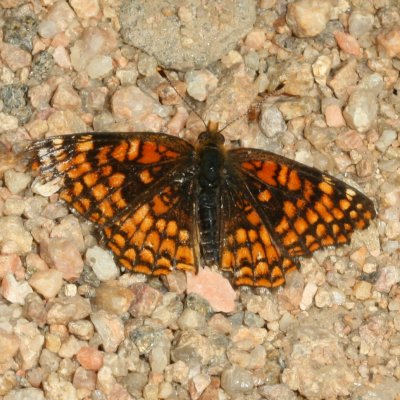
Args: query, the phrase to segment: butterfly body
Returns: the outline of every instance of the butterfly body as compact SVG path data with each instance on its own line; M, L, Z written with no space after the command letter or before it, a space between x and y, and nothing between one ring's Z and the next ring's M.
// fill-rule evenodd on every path
M74 211L96 224L104 245L113 252L116 260L121 266L133 271L150 275L164 275L175 269L196 272L201 265L217 265L221 270L231 272L235 286L277 287L283 284L287 273L300 267L300 257L310 257L314 251L324 247L349 243L353 230L366 228L375 214L374 204L364 194L326 173L267 151L245 148L225 149L223 134L210 129L200 135L195 146L180 138L158 133L101 133L55 136L32 143L30 147L33 169L38 169L46 179L62 177L60 197Z
M226 154L223 145L224 138L220 133L207 131L200 134L196 148L197 167L197 191L195 199L198 218L198 226L200 241L200 251L205 264L210 266L214 264L219 265L220 259L219 236L220 233L219 218L221 207L221 192L225 177L224 168Z

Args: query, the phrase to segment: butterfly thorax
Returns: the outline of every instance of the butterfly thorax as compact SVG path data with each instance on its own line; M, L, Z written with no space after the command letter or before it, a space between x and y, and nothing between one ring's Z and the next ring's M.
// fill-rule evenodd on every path
M220 195L225 159L225 153L223 144L224 138L220 133L207 131L199 134L198 145L196 148L198 168L197 183L197 209L199 225L199 231L201 247L200 247L202 258L207 265L211 265L219 262L219 226L218 226L220 207Z

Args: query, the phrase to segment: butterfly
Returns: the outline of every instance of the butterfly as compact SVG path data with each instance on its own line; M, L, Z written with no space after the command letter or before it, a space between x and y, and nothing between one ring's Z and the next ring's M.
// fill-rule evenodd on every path
M313 252L324 247L349 243L353 230L366 228L375 216L374 203L358 190L323 172L271 152L249 148L226 149L221 131L209 128L199 135L195 146L180 138L161 133L87 133L50 137L30 144L31 166L47 179L63 178L59 196L74 211L95 224L103 245L111 250L120 266L139 273L156 276L165 275L175 269L196 272L202 264L210 266L217 265L220 269L231 273L235 286L277 287L283 284L287 273L300 267L300 258L311 256Z

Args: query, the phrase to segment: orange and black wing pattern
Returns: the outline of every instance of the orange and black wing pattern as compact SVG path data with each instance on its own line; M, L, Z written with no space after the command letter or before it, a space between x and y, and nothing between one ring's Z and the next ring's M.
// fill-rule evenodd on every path
M229 222L225 222L227 235L222 249L221 268L233 271L237 285L274 287L285 283L285 273L299 266L298 257L310 257L313 252L324 247L349 243L352 233L356 229L365 229L375 214L373 202L360 192L341 181L318 170L269 152L253 149L235 149L228 152L227 168L228 172L227 186L236 190L225 213L235 217ZM243 209L240 215L235 211L235 207Z
M220 244L220 268L233 274L233 283L238 286L278 287L285 282L284 274L299 267L298 263L284 251L279 246L274 240L270 230L261 218L260 214L251 198L246 192L245 187L231 175L226 181L225 187L222 193L222 224Z
M118 262L125 267L142 273L158 275L166 273L175 268L193 270L197 268L194 252L193 185L193 163L194 149L188 142L172 136L154 133L98 133L94 134L77 134L52 137L32 143L28 149L31 155L33 169L39 169L42 176L48 180L59 177L63 180L59 197L66 202L69 207L98 226L103 235L104 242L114 253Z

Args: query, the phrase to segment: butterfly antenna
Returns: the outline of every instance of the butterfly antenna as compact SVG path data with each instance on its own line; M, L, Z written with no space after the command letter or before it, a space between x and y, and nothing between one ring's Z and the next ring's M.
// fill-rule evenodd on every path
M203 119L199 114L193 107L186 99L185 97L181 95L171 80L166 73L164 69L158 67L158 71L161 76L166 80L175 92L186 105L201 121L205 127L206 129L207 125Z

